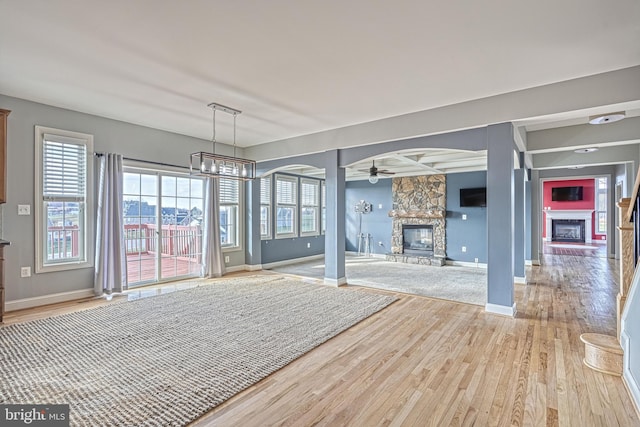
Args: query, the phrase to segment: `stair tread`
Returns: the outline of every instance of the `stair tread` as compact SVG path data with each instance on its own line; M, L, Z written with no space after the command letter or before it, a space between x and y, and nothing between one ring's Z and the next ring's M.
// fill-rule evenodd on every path
M623 351L616 337L608 335L593 333L585 333L580 336L580 338L584 343L608 352L619 354L623 354Z

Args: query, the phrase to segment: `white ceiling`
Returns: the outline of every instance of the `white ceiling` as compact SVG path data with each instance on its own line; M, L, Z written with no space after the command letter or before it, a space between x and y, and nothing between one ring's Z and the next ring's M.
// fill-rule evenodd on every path
M218 102L244 111L238 118L238 146L247 147L284 139L638 65L640 61L640 1L619 0L606 6L597 0L541 0L534 2L492 0L483 2L405 1L374 2L370 0L328 1L273 0L267 1L235 1L193 0L186 2L153 0L73 1L0 0L0 93L209 140L212 134L210 102ZM519 124L531 130L584 122L588 114L573 117L550 116ZM400 173L415 160L428 166L439 162L418 158L426 153L403 153L410 159L388 158L385 162ZM231 142L231 117L217 116L217 141Z

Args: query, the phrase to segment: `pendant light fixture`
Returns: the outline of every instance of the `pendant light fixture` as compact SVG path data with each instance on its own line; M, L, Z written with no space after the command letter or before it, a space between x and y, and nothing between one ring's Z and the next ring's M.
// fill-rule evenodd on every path
M256 178L256 161L236 157L236 117L242 111L216 103L207 104L212 110L213 119L212 152L198 152L190 154L190 171L191 175L211 177L217 177L241 180L251 180ZM216 154L216 113L217 109L233 116L233 156L227 156Z

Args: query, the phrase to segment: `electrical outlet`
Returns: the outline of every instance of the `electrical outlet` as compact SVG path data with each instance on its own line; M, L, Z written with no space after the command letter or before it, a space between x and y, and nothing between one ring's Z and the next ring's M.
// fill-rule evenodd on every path
M384 246L382 241L380 241L379 240L378 245L382 247L383 246Z
M21 267L21 269L20 273L22 278L29 277L31 276L31 267L29 266L25 267Z
M380 203L378 206L378 209L382 209L383 207L382 203L381 205Z
M467 220L467 214L462 214L462 220Z
M479 260L476 256L475 261L476 264L477 262L478 264Z
M462 246L462 252L466 252L467 250L466 246Z
M18 205L18 215L30 215L30 205Z
M311 246L311 244L309 243L307 243L307 248L310 248Z
M225 256L225 263L229 263L229 256Z

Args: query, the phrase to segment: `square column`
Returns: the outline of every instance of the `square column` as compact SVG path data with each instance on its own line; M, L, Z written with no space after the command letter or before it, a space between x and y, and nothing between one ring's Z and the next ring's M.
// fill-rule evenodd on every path
M516 308L514 301L514 151L513 128L510 122L487 126L487 146L488 150L487 159L487 221L488 243L488 299L485 311L510 316L515 316Z
M324 282L331 285L338 286L346 285L345 264L345 248L346 244L345 233L346 216L345 203L345 169L339 166L339 150L333 150L326 153L327 157L325 170L326 186L326 223L325 246L325 275Z

